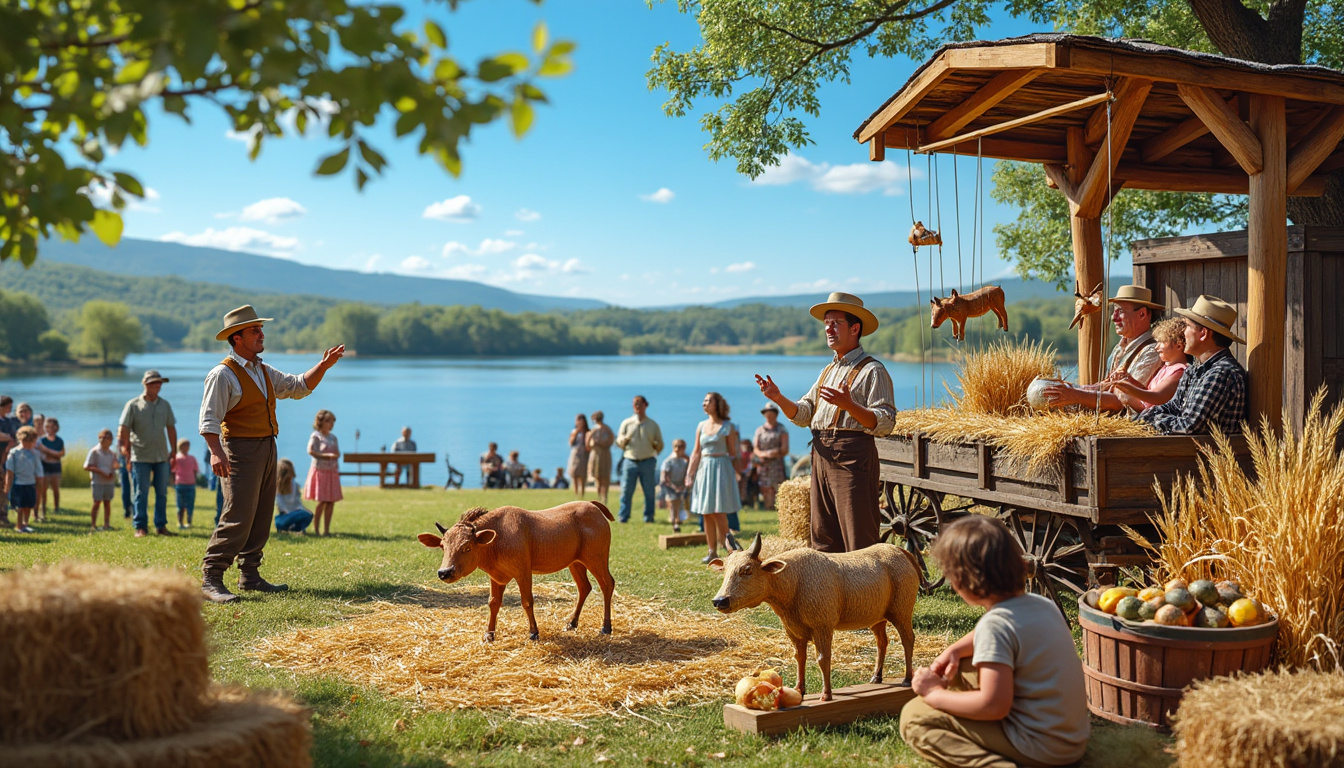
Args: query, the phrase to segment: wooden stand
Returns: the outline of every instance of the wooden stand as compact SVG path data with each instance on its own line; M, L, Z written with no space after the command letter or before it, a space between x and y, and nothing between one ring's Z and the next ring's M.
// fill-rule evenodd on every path
M899 716L902 707L916 696L911 687L891 684L874 684L868 683L833 690L833 701L825 702L819 701L819 694L808 694L800 706L782 710L768 711L750 710L735 704L724 705L724 726L749 733L764 734L781 734L807 726L842 725L873 715Z
M702 531L692 533L683 533L665 534L659 536L658 544L660 549L666 550L673 547L691 546L705 543L705 535Z

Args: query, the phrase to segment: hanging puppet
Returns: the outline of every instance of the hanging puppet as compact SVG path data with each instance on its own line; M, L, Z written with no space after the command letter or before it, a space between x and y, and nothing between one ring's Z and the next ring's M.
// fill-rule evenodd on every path
M942 245L943 241L939 232L925 228L921 221L916 221L912 227L907 241L916 248L921 246Z
M959 341L965 338L965 325L968 318L981 316L991 311L996 315L1000 330L1008 332L1008 318L1005 306L1005 296L1001 287L992 285L983 287L968 294L961 295L954 289L948 298L931 298L932 310L931 327L936 329L946 320L952 320L954 338Z
M1081 285L1076 282L1077 289L1075 293L1075 313L1069 327L1071 329L1080 324L1086 315L1093 314L1100 311L1103 297L1103 284L1099 283L1089 294L1085 296L1079 292Z

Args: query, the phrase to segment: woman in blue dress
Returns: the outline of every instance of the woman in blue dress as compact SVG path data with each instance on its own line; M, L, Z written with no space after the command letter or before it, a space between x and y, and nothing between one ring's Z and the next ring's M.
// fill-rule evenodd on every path
M691 511L702 516L709 553L702 562L708 563L718 557L718 547L728 534L727 514L739 511L741 507L737 477L733 464L736 457L739 435L737 428L729 419L729 406L718 392L709 392L703 402L703 408L708 417L697 425L694 445L687 472L688 478L692 479L692 494Z

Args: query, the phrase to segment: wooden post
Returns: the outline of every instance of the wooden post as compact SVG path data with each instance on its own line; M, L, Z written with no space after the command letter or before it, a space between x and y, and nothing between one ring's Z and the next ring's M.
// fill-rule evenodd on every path
M1287 264L1287 163L1285 101L1283 97L1254 94L1250 101L1250 124L1262 145L1263 171L1249 177L1248 262L1246 334L1249 381L1249 418L1253 425L1263 416L1276 426L1280 425L1283 394Z
M1100 218L1085 218L1078 215L1076 189L1083 182L1094 155L1086 146L1081 126L1067 129L1068 176L1073 187L1069 206L1072 247L1075 259L1075 273L1080 291L1087 291L1105 280L1105 268L1101 224ZM1103 304L1102 311L1084 316L1078 332L1078 383L1093 384L1100 379L1104 348L1103 324L1108 316L1107 306ZM1104 294L1109 294L1109 286L1104 286Z

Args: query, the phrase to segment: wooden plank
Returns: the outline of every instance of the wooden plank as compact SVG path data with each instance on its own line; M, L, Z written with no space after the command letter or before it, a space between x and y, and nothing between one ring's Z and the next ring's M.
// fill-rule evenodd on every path
M1287 257L1286 287L1285 348L1286 359L1284 373L1285 406L1290 414L1289 425L1293 426L1295 432L1300 430L1306 406L1306 400L1311 394L1307 386L1306 338L1308 318L1304 313L1305 279L1305 260L1311 254L1289 253Z
M705 533L676 533L659 535L658 540L658 545L660 549L665 550L676 547L682 547L706 543Z
M1017 160L1022 162L1045 163L1063 163L1066 159L1065 148L1059 144L1042 144L1015 140L994 138L974 141L948 148L944 153L975 157L978 151L984 158ZM917 137L902 130L892 129L885 134L887 148L908 149L915 149L918 145Z
M1277 426L1280 422L1283 389L1285 292L1287 239L1286 186L1287 171L1285 101L1282 96L1257 95L1251 98L1251 123L1263 148L1263 171L1251 177L1248 224L1248 295L1246 325L1246 343L1249 379L1249 420L1257 424L1262 417Z
M898 121L917 105L921 100L952 73L947 64L948 52L944 52L940 57L932 62L909 84L897 94L875 115L860 130L857 138L860 143L866 143L885 132L887 128Z
M1144 163L1151 164L1166 157L1192 141L1208 133L1209 129L1197 115L1183 121L1161 133L1143 141L1140 146L1140 153Z
M1053 42L1035 42L1009 45L999 45L950 49L944 53L949 67L954 70L974 69L979 70L996 70L1068 67L1068 52Z
M1154 264L1162 262L1196 260L1212 258L1243 258L1247 255L1248 238L1244 230L1179 237L1139 240L1132 244L1134 264Z
M1294 149L1287 165L1287 187L1290 193L1303 183L1338 146L1344 135L1344 105L1333 109L1327 118L1321 121Z
M1244 171L1249 175L1260 173L1264 163L1260 140L1218 93L1206 88L1179 83L1176 88L1181 97L1194 113L1204 122L1219 141L1233 156Z
M1021 117L976 130L957 136L923 145L915 149L918 154L937 152L952 146L974 141L992 135L1046 120L1086 108L1110 100L1110 93L1101 93L1040 111Z
M941 116L928 126L927 135L931 140L940 140L951 135L965 126L1040 75L1045 70L1039 69L1006 70L994 77L971 96Z
M726 727L745 732L765 735L785 733L805 727L815 727L847 724L863 718L878 715L898 716L901 709L916 696L911 687L888 684L865 684L835 689L831 702L821 702L818 694L807 695L800 706L767 712L746 709L735 704L724 705L724 723Z
M1249 177L1239 170L1176 168L1161 166L1120 165L1114 173L1114 178L1122 181L1126 188L1176 192L1224 194L1247 194L1249 190ZM1328 178L1318 174L1305 180L1292 191L1292 196L1307 197L1319 197L1325 193Z
M1087 218L1097 218L1108 203L1109 181L1128 141L1144 102L1153 84L1151 80L1128 78L1121 82L1116 90L1115 103L1112 107L1109 134L1110 150L1099 149L1080 187L1079 194L1078 215Z
M877 135L868 141L870 161L879 162L885 160L885 137L881 135Z

